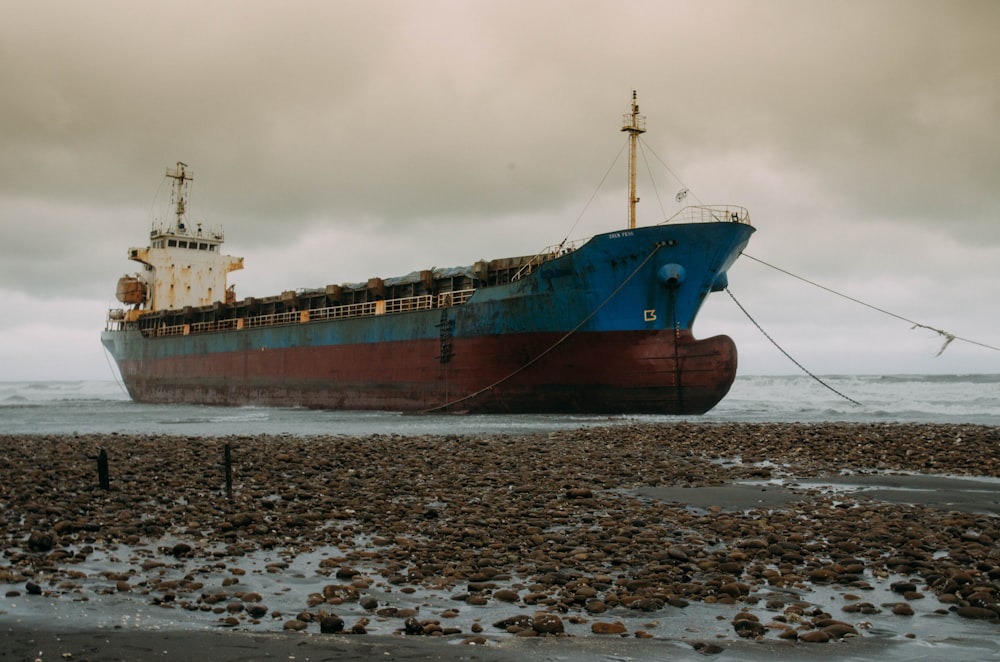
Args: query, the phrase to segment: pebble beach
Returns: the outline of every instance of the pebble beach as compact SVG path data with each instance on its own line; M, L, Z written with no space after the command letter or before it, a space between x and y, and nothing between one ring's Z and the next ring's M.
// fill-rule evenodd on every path
M520 659L660 659L841 657L901 659L979 659L1000 654L1000 428L979 425L832 423L683 423L564 429L543 434L310 436L252 435L217 437L109 434L0 436L0 510L3 659L193 659L212 649L211 659L387 659ZM106 483L97 469L101 450L107 459Z

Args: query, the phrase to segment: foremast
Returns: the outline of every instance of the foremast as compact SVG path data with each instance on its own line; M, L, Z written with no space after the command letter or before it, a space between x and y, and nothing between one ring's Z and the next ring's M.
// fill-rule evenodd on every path
M636 226L636 205L640 199L636 196L636 159L638 136L646 131L645 126L646 117L639 114L639 107L637 101L637 93L633 89L632 96L631 110L623 116L623 126L621 130L629 134L628 204L629 216L629 228L633 230Z

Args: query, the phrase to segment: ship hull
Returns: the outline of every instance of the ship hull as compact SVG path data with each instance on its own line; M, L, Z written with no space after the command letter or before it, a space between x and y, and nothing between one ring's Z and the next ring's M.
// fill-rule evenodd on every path
M162 359L124 361L119 365L132 399L143 402L281 406L352 410L435 411L489 413L521 413L534 412L702 414L714 406L727 394L737 370L736 344L725 335L696 341L688 334L642 332L580 333L561 342L559 334L530 334L487 337L455 341L452 361L442 366L437 341L419 341L333 346L303 346L281 349L214 353ZM524 364L559 342L557 347L524 368Z
M724 287L726 272L754 231L744 223L709 223L645 228L597 236L581 248L546 262L515 282L478 289L465 303L434 309L347 319L316 320L304 314L299 322L263 328L253 327L155 338L133 326L104 331L102 340L115 359L132 399L143 402L249 405L418 412L518 413L522 412L702 414L726 396L737 371L736 347L726 335L696 340L690 327L708 293Z

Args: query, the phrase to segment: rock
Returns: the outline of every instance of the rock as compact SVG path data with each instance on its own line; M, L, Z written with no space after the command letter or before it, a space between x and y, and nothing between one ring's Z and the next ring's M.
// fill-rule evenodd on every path
M628 605L630 609L645 611L656 611L662 607L662 603L658 600L654 598L641 598L631 601Z
M806 632L800 632L798 635L798 641L809 643L827 643L831 638L830 634L822 630L811 630Z
M44 533L33 531L30 534L27 540L27 546L29 550L37 552L43 552L50 551L54 545L54 539L52 535L48 533Z
M333 604L337 604L349 601L354 601L358 599L358 590L354 586L348 585L325 585L322 590L322 594L325 600Z
M842 611L849 613L876 614L882 611L869 602L858 602L843 606Z
M888 603L881 605L884 607L890 608L893 614L905 616L912 616L914 612L913 608L908 604L904 602L898 603Z
M748 618L736 618L732 623L737 635L743 638L756 638L761 637L766 633L766 627L757 620Z
M969 606L964 606L956 609L956 614L965 618L972 619L992 620L996 619L1000 619L1000 613L991 609L981 607Z
M28 580L25 585L26 592L30 595L42 595L42 590L41 586L33 581Z
M55 523L52 528L53 531L58 537L75 531L79 528L75 523L68 520L60 520Z
M301 631L305 630L309 626L306 622L296 619L292 620L284 621L283 628L284 630L295 631Z
M228 520L228 524L233 528L237 529L246 527L253 523L253 517L247 513L239 513L236 514Z
M689 562L689 556L685 550L679 547L670 547L666 550L667 552L667 556L672 559L684 562Z
M407 635L422 635L424 632L424 625L414 617L411 616L404 621L404 633Z
M835 579L837 575L837 573L827 568L819 568L809 572L808 577L814 583L828 583Z
M627 628L620 622L613 622L615 623L599 622L592 623L591 628L592 633L600 635L625 635L627 632Z
M251 604L246 610L248 614L254 618L261 618L267 615L269 610L265 605L261 604Z
M715 644L699 641L691 643L693 649L701 654L708 655L722 653L725 649Z
M546 634L550 635L561 634L564 632L564 625L560 617L554 614L542 612L535 615L532 622L532 629L539 634Z
M728 595L735 598L738 598L743 595L747 595L749 592L749 587L748 585L735 582L730 582L719 587L719 593Z
M519 629L532 628L532 618L523 614L510 617L494 623L494 627L503 630L509 630L513 627Z
M855 636L859 635L857 631L852 625L845 623L838 622L822 627L822 630L831 636L832 638L839 639L849 635Z
M508 589L501 589L494 592L493 595L495 599L503 602L514 603L518 602L520 599L519 593L516 591Z

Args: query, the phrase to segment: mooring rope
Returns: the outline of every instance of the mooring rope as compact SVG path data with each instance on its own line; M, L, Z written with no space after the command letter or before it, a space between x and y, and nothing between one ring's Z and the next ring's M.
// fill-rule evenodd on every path
M517 375L538 361L560 345L581 328L612 300L639 272L661 247L659 242L654 245L652 250L628 276L595 308L572 329L566 333L550 346L533 358L509 374L485 387L465 396L438 406L422 410L416 413L427 414L446 409L460 403L476 397L492 389Z
M112 366L109 352L105 346L104 351L106 363L115 383L125 395L130 397L127 390L119 379L116 369Z
M746 309L736 298L728 288L725 289L727 293L744 314L775 347L807 375L829 390L846 400L861 407L861 403L838 391L806 368L798 361L794 358L775 341L760 325L749 313Z
M902 321L912 324L912 329L921 328L932 331L945 338L943 345L935 356L940 356L952 341L957 340L1000 352L1000 348L969 339L960 337L941 329L915 321L849 296L795 274L747 254L743 252L743 256L773 269L840 297Z
M113 358L109 350L102 344L102 348L104 351L104 355L107 366L112 376L114 381L123 393L125 395L131 397L123 384L119 379L118 370L112 366L111 359ZM114 303L109 300L109 311L112 304Z

